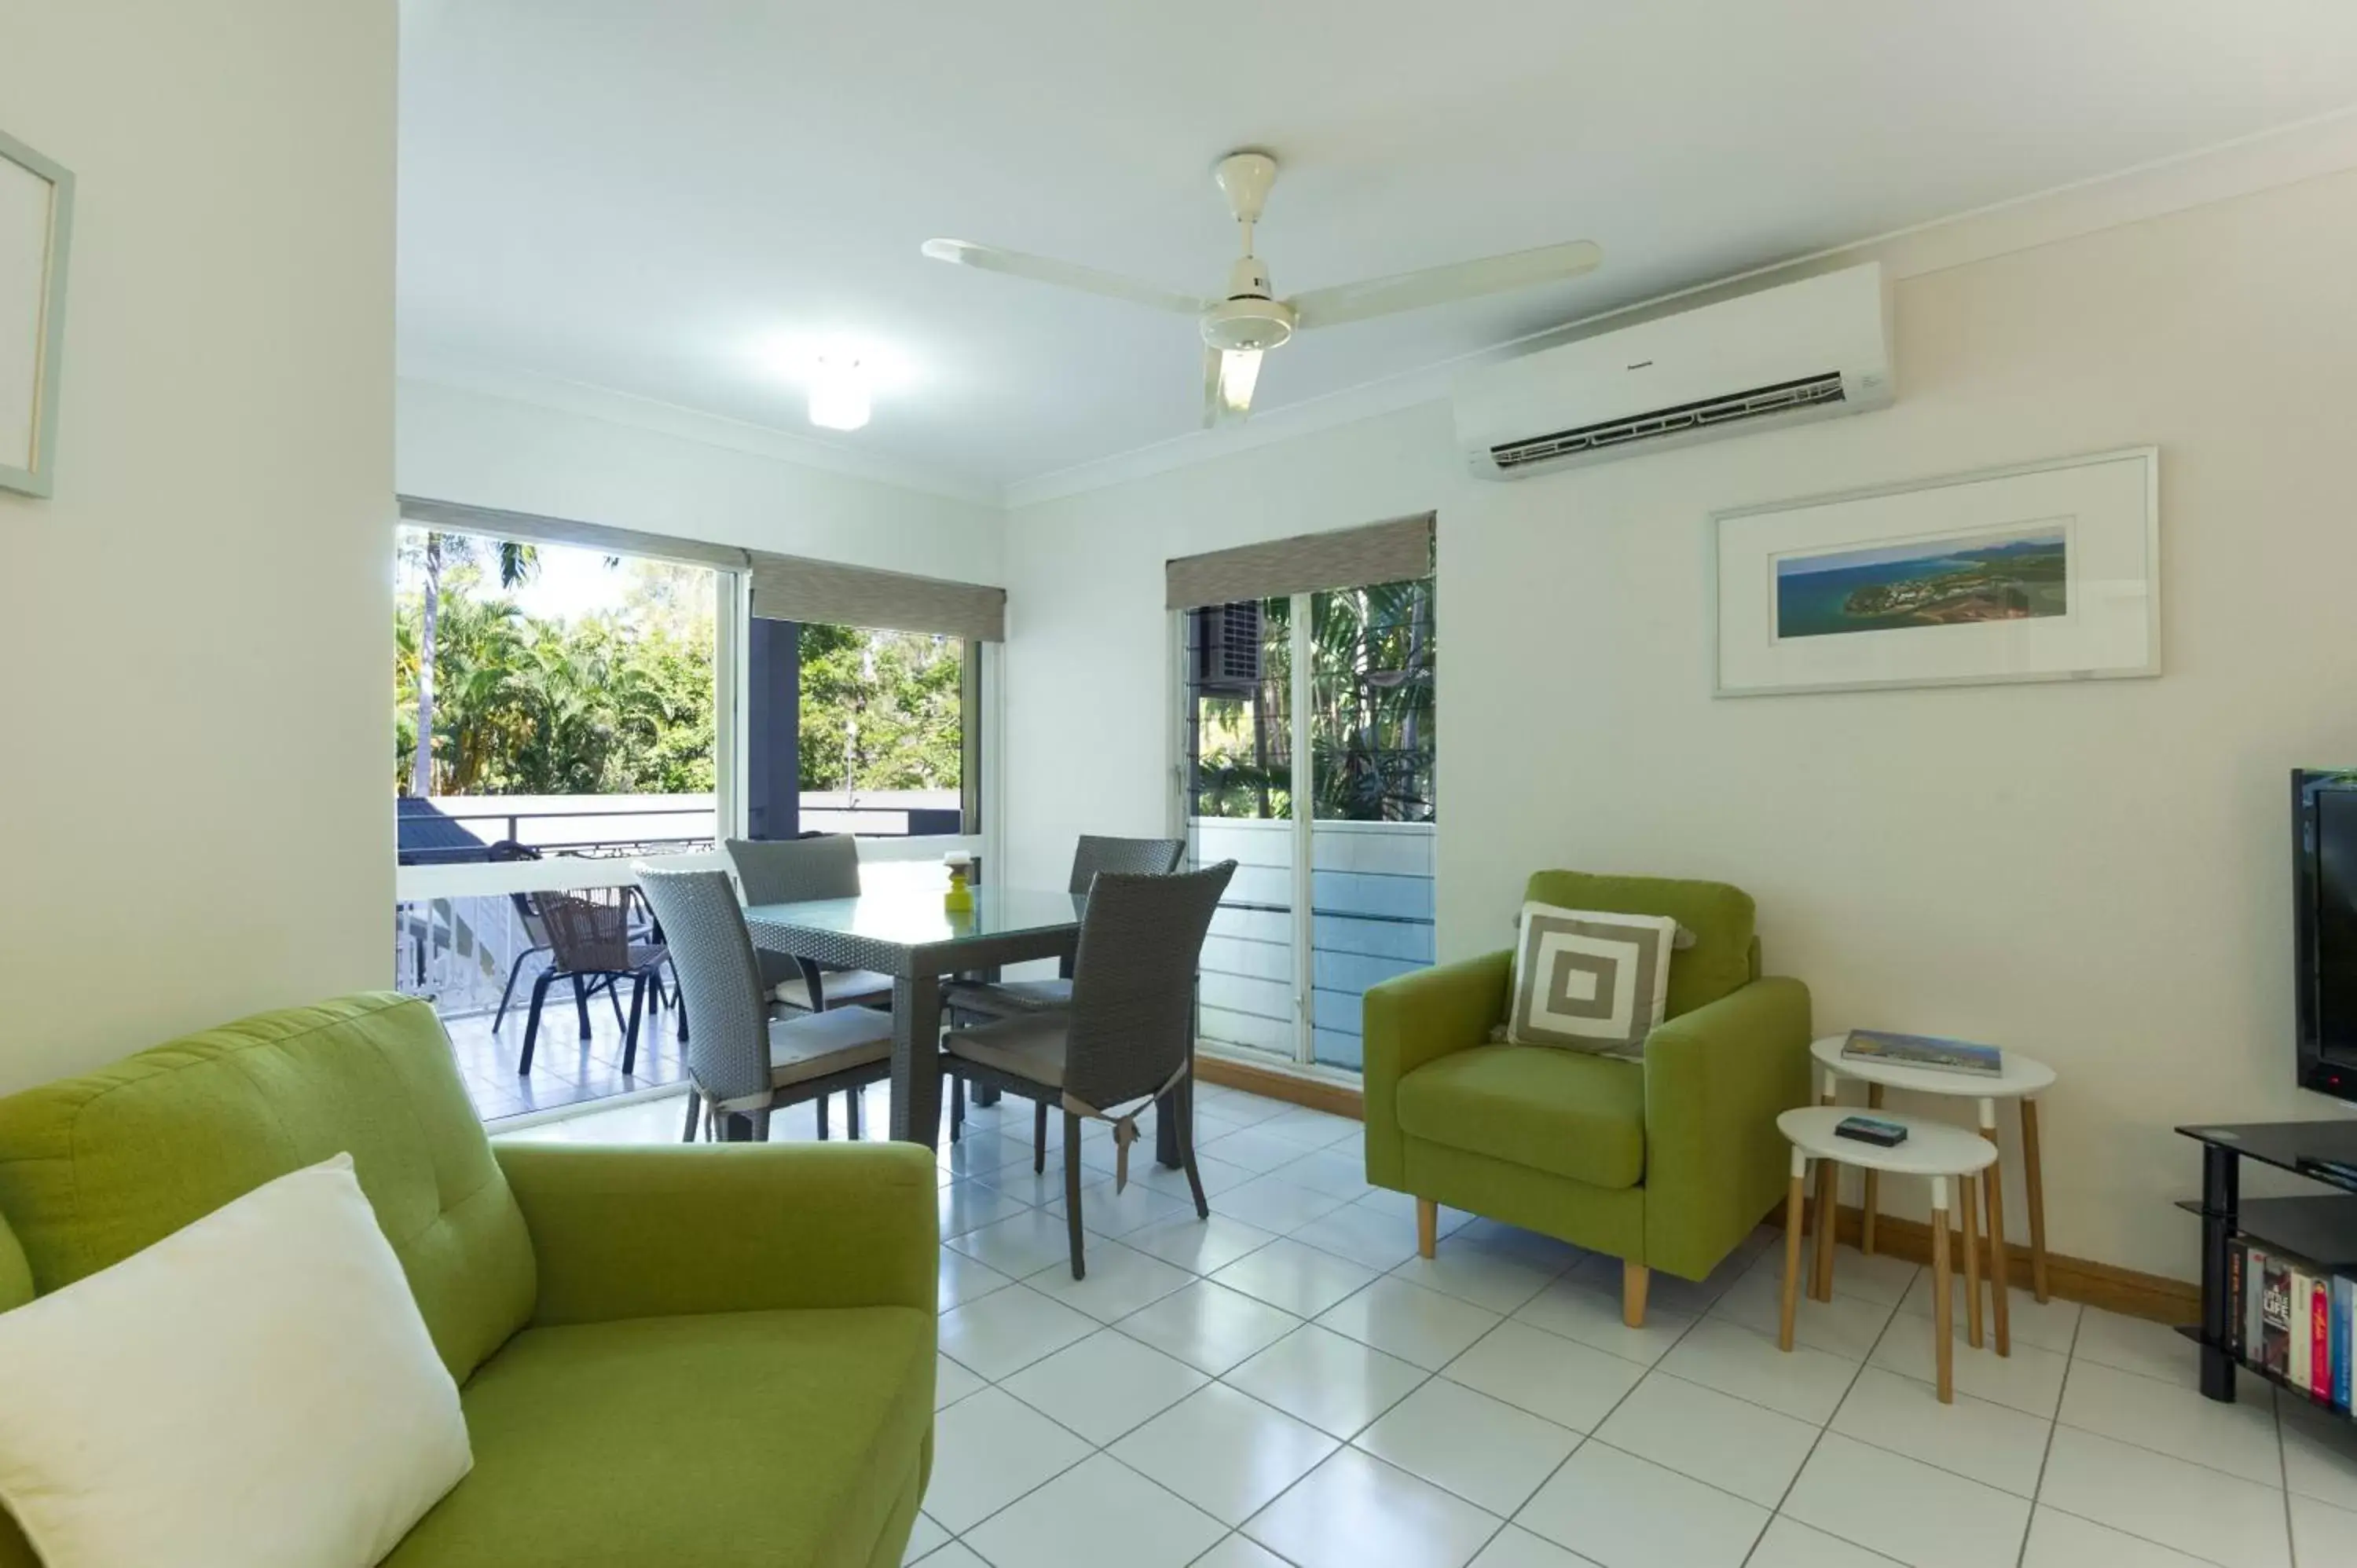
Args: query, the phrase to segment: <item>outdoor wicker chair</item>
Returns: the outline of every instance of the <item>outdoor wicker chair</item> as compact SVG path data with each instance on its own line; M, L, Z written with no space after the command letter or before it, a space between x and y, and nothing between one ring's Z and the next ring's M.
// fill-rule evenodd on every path
M726 840L726 846L748 906L856 897L862 892L856 843L853 834L830 834L774 841ZM806 1012L822 1012L834 1005L889 1006L893 985L889 976L865 971L834 969L782 954L756 950L764 990L784 1004Z
M491 1028L496 1033L503 1024L522 967L533 956L550 951L544 924L530 894L519 891L508 895L526 938L527 945L518 951L511 966ZM500 864L541 860L540 851L504 838L490 844L485 856L490 863Z
M640 1021L648 1010L648 991L660 987L660 973L670 959L665 945L635 940L626 889L617 902L599 902L576 894L543 893L533 897L551 948L551 963L534 982L518 1074L529 1074L546 993L560 978L572 981L581 1039L590 1038L587 1003L591 991L607 988L619 1017L621 1005L614 988L626 980L631 982L631 999L624 1028L623 1076L634 1075Z
M855 1006L773 1020L747 924L726 874L716 871L668 871L640 867L640 887L667 935L692 1026L684 1058L691 1086L683 1141L694 1142L700 1123L707 1136L767 1141L771 1112L808 1101L818 1101L820 1137L826 1136L825 1097L842 1090L851 1102L851 1136L858 1137L860 1090L890 1076L892 1026L889 1015Z
M1084 1278L1080 1160L1082 1118L1111 1122L1116 1146L1116 1190L1126 1185L1129 1147L1139 1136L1135 1118L1150 1104L1178 1117L1178 1144L1199 1218L1210 1215L1195 1160L1191 1109L1196 975L1208 927L1237 865L1229 860L1198 872L1179 875L1098 874L1082 920L1070 1008L1024 1014L948 1034L943 1064L953 1076L1035 1101L1042 1119L1051 1102L1062 1110L1066 1199L1071 1273Z

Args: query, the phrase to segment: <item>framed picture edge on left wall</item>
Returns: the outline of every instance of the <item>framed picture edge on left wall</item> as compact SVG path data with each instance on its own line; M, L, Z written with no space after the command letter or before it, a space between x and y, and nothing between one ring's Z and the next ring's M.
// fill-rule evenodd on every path
M75 177L70 170L0 130L0 160L14 164L50 188L48 217L38 303L39 325L36 337L30 402L32 424L29 445L30 467L19 467L0 456L0 489L43 499L53 497L67 286L75 199Z

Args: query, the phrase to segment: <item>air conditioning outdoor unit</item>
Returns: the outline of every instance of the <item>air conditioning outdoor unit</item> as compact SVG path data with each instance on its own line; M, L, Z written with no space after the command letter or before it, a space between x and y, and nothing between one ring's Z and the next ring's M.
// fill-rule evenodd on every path
M1879 263L1870 263L1689 310L1467 372L1454 389L1456 429L1466 460L1478 478L1511 478L1679 445L1883 407L1893 400L1889 293Z

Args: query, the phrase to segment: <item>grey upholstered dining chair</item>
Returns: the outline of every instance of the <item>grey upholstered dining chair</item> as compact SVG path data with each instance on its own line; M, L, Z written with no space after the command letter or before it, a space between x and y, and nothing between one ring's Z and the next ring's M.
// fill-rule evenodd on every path
M726 840L726 846L748 906L856 897L862 892L856 841L851 834L830 834L776 841ZM892 995L892 979L873 972L830 969L777 953L759 952L764 988L785 1004L811 1013L845 1005L888 1005Z
M723 1126L733 1136L748 1118L754 1138L766 1142L771 1112L811 1100L820 1102L819 1135L825 1136L824 1097L842 1090L851 1101L850 1135L859 1136L859 1090L890 1075L892 1025L888 1015L856 1006L772 1019L749 933L727 875L720 871L661 870L638 865L639 885L664 931L692 1026L684 1052L692 1089L683 1138L694 1141L700 1118L707 1133Z
M1069 1242L1072 1276L1084 1278L1080 1151L1083 1117L1113 1122L1116 1147L1116 1191L1126 1183L1129 1149L1139 1134L1135 1119L1150 1104L1178 1115L1178 1144L1199 1218L1210 1215L1195 1159L1191 1112L1196 975L1210 921L1237 865L1229 860L1198 872L1179 875L1098 874L1082 917L1070 1008L1020 1015L948 1034L943 1066L957 1078L996 1088L1061 1110Z
M1187 848L1183 839L1137 839L1082 834L1078 843L1068 884L1071 894L1086 896L1099 872L1167 875L1176 871ZM945 1003L955 1014L1003 1017L1070 1005L1072 990L1073 959L1066 958L1056 979L1011 982L954 982L946 989Z

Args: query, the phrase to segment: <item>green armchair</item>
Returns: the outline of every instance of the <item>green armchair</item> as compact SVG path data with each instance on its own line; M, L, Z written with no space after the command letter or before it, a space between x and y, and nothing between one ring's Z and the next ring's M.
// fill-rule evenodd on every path
M459 1081L437 1018L422 1001L369 994L251 1018L0 1102L0 1312L106 1267L272 1177L348 1150L445 1362L460 1386L475 1466L386 1559L387 1568L521 1568L591 1563L888 1568L899 1563L930 1471L935 1368L937 1239L934 1169L920 1147L888 1144L638 1146L490 1143ZM0 1512L0 1568L38 1568L22 1533Z
M1782 1198L1790 1154L1774 1123L1780 1112L1809 1102L1810 995L1799 980L1761 977L1751 897L1725 884L1547 871L1531 876L1525 897L1560 907L1673 917L1696 939L1672 960L1665 1021L1650 1035L1641 1063L1560 1049L1491 1043L1506 1013L1512 954L1505 950L1398 977L1364 993L1365 1159L1369 1182L1417 1198L1420 1251L1434 1255L1438 1204L1527 1228L1623 1261L1623 1320L1641 1326L1652 1268L1699 1281Z

